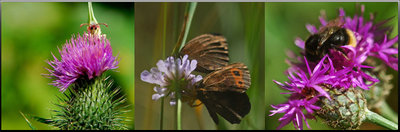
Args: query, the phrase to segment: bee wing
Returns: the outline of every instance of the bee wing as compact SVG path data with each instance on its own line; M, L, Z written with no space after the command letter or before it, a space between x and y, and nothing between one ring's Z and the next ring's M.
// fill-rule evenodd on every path
M184 46L180 52L180 56L187 54L189 59L193 59L197 60L197 64L196 71L205 73L209 73L213 71L221 68L227 65L228 65L229 60L228 49L228 45L225 38L223 36L219 35L207 34L203 34L191 40Z
M209 74L204 78L202 83L204 86L204 90L207 91L218 91L222 92L227 91L233 91L243 93L249 88L251 84L251 80L249 70L248 72L247 66L242 63L233 63L217 71L215 71Z
M219 122L218 118L217 113L232 124L239 124L244 116L248 114L251 108L251 103L250 105L249 99L246 93L242 93L230 91L225 92L203 91L199 91L198 95L200 100L206 107L210 115L215 123L218 124Z

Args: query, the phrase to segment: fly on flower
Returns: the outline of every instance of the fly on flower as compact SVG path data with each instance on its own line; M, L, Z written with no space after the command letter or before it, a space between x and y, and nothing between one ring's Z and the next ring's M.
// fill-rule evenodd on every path
M88 33L93 34L100 35L101 33L100 25L103 25L107 27L109 26L105 23L94 23L90 24L88 23L84 23L79 26L81 27L87 25L87 29Z

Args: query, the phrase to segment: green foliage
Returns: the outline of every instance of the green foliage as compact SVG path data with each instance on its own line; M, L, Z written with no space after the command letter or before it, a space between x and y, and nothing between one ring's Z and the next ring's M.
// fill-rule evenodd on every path
M113 82L106 77L102 77L98 77L94 79L89 80L83 79L69 88L69 91L64 93L59 99L60 103L56 104L61 110L53 110L56 114L52 119L48 119L40 118L36 117L35 119L40 122L54 126L63 130L113 130L128 129L123 122L127 119L121 115L130 111L125 109L130 105L124 105L125 101L126 101L125 96L117 97L121 89L113 87Z

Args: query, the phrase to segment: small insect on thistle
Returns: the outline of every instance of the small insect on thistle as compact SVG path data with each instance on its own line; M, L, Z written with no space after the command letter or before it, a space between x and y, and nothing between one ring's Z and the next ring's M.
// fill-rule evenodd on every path
M101 35L99 34L101 34L100 25L103 25L107 27L109 26L105 23L96 23L92 24L86 23L84 23L79 26L81 27L85 25L89 26L87 28L88 33L93 34Z

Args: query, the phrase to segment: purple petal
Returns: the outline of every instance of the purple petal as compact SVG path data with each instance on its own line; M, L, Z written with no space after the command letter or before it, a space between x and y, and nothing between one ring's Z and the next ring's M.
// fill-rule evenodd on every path
M306 27L308 31L312 34L314 34L318 33L318 32L317 28L313 25L309 24L306 24Z

